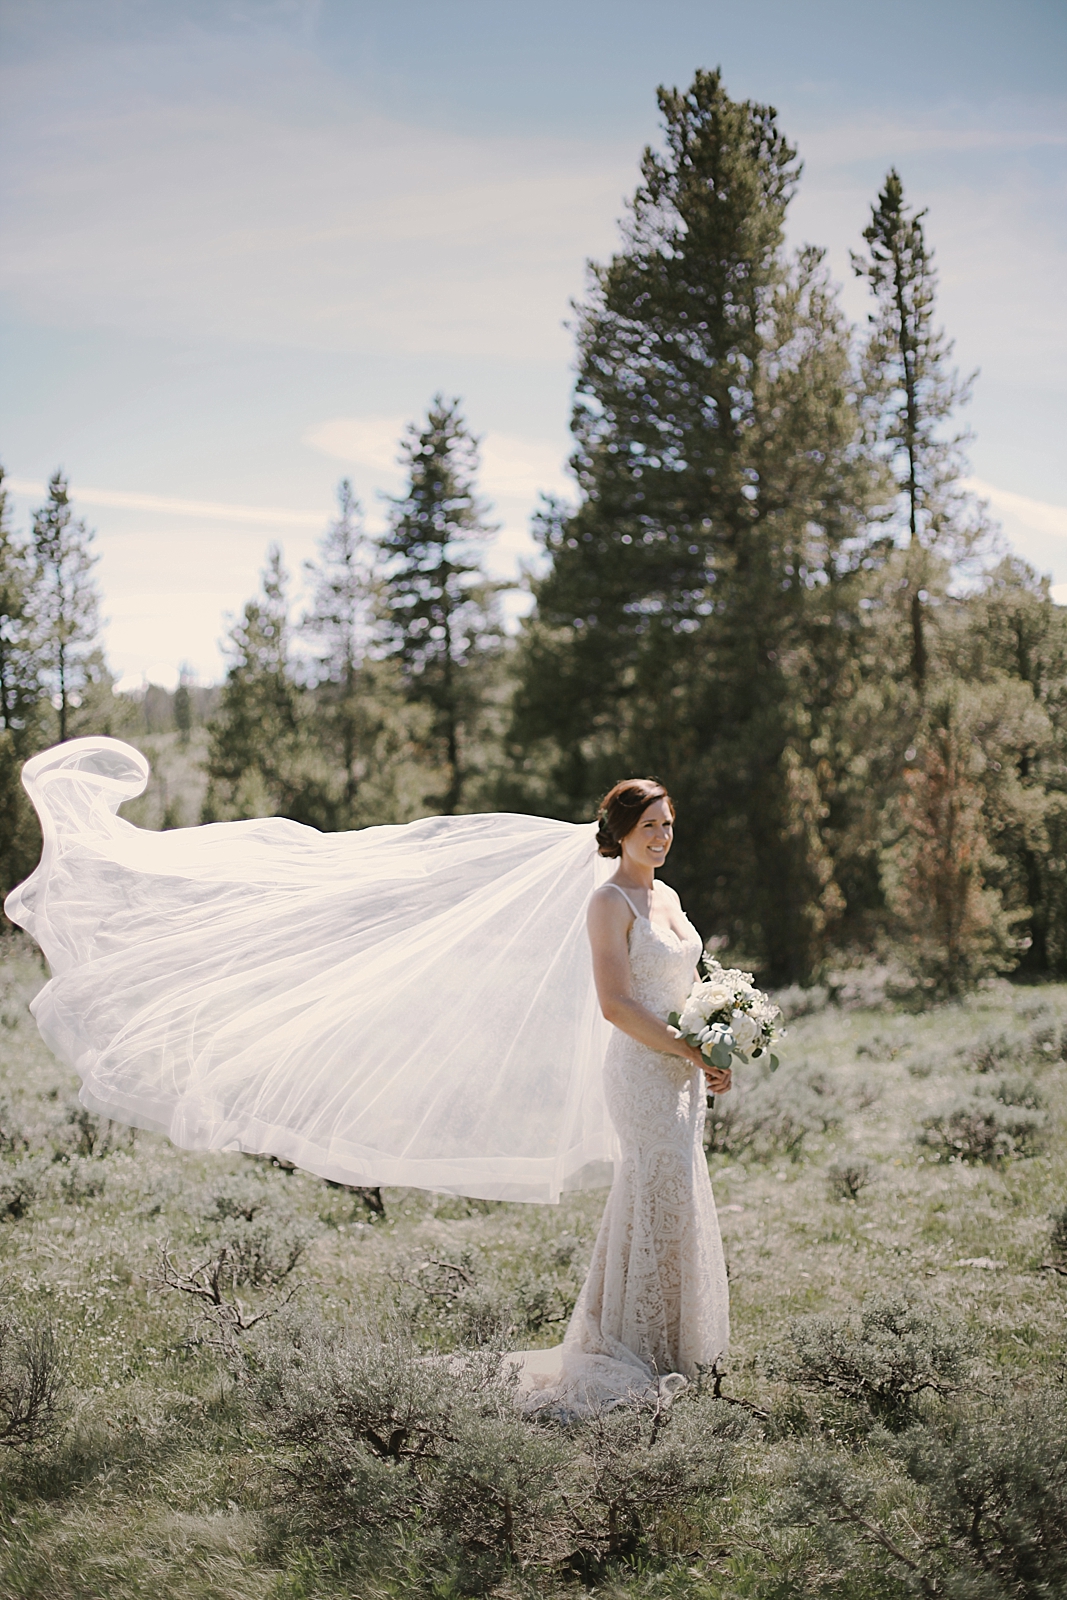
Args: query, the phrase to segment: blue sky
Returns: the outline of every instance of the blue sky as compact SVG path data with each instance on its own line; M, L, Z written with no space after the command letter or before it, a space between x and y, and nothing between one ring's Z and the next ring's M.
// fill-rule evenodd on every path
M530 551L527 521L539 489L565 491L572 364L568 301L582 292L585 260L609 255L643 144L657 139L655 85L687 83L695 67L721 65L730 93L774 104L806 167L789 226L793 241L825 244L852 316L866 311L847 264L887 167L897 165L913 202L928 207L927 229L942 271L941 312L963 369L982 369L968 419L975 432L971 465L1012 546L1067 588L1067 313L1067 7L1059 0L779 3L775 0L571 0L403 0L204 0L3 0L0 4L0 340L5 378L0 406L0 459L18 487L16 515L25 524L39 484L60 464L97 536L110 658L128 682L171 681L184 658L207 680L220 674L223 618L253 592L268 540L279 539L296 574L329 517L338 478L348 474L378 523L381 491L396 489L395 439L436 390L459 394L484 445L483 484L503 525L490 560L505 575Z

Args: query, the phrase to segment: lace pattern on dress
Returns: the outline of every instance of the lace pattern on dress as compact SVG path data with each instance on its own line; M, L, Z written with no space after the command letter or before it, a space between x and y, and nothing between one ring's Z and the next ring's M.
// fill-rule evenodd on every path
M604 1065L606 1100L622 1149L587 1276L561 1348L559 1372L530 1372L525 1404L530 1410L550 1409L573 1415L670 1393L724 1353L728 1339L728 1290L716 1212L703 1146L705 1087L703 1073L678 1057L657 1052L614 1029ZM683 937L655 926L631 905L636 914L628 936L634 997L661 1019L680 1007L690 989L702 942L691 926Z

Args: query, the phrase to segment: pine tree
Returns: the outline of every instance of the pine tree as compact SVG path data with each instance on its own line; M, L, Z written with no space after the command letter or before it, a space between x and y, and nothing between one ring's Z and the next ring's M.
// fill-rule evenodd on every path
M193 723L193 709L190 685L193 680L193 673L188 664L183 663L179 671L179 680L174 694L173 711L174 722L182 745L187 746L190 740Z
M865 522L880 490L880 476L859 448L849 337L819 251L785 255L783 223L800 168L771 108L729 99L718 72L699 72L688 90L658 92L666 132L663 152L646 150L620 253L592 272L590 295L578 309L578 375L573 462L582 500L574 514L548 507L538 526L551 565L534 587L538 609L524 633L513 742L519 773L532 773L534 803L583 817L606 786L627 771L658 771L684 808L672 871L706 933L719 932L781 977L809 972L843 904L826 841L831 753L820 747L827 715L850 684L847 664L862 592L857 575L872 556Z
M4 471L0 467L0 899L32 870L40 850L40 835L36 817L21 786L19 775L22 762L39 747L46 703L32 633L30 600L33 572L32 556L26 541L18 538L11 527Z
M374 547L364 532L361 509L347 479L338 487L339 514L321 542L318 561L306 563L306 574L313 587L312 604L300 623L300 632L317 647L310 674L312 737L316 750L327 759L329 770L323 789L323 810L314 820L324 829L349 828L365 822L401 822L421 811L428 775L418 770L417 744L430 731L422 709L408 705L397 662L378 659L372 650L380 586L373 564Z
M954 345L935 323L937 274L923 228L924 211L909 211L898 172L891 168L863 235L870 254L852 256L854 272L866 280L876 300L865 355L865 386L871 433L894 475L906 531L906 554L901 584L908 611L911 675L921 695L928 675L927 605L932 596L944 590L950 565L969 550L984 530L982 515L958 484L966 469L962 453L967 434L949 429L952 414L969 398L976 373L962 381L950 364Z
M1002 865L989 843L981 777L986 761L975 727L985 711L981 696L956 683L941 683L928 706L927 722L914 763L906 770L898 807L898 840L886 859L887 899L896 918L903 954L917 977L936 992L957 996L989 973L1011 969L1018 960L1019 940L1014 928L1026 912L1006 910L1001 894L986 879Z
M405 494L392 502L389 530L377 543L383 562L381 593L383 653L400 666L409 700L430 709L432 724L427 753L444 774L446 787L436 800L444 814L454 814L465 803L483 729L492 665L499 657L502 634L495 598L501 586L487 579L478 550L495 530L476 491L477 442L462 419L459 400L435 396L422 429L411 424L400 448L409 483Z
M338 490L339 514L322 541L318 563L306 563L307 575L314 585L312 604L301 623L301 631L320 645L315 675L320 711L319 721L332 737L343 771L343 804L348 817L353 816L360 776L363 726L360 676L369 628L372 584L361 509L348 480L343 480Z
M231 627L228 644L230 659L217 713L209 725L208 788L202 817L205 821L278 814L292 815L293 800L301 787L299 772L300 734L299 693L290 658L288 579L279 545L271 545L259 597L247 603L240 619Z
M32 633L31 593L33 580L33 560L27 542L17 537L11 528L4 470L0 466L0 729L10 734L11 749L28 754L33 743L43 692Z
M58 717L59 741L67 740L72 709L80 707L85 690L110 690L110 679L95 639L99 628L99 600L92 573L97 559L89 549L93 536L82 519L75 519L70 505L67 481L59 471L50 479L48 501L34 514L32 540L34 567L30 597L36 647Z

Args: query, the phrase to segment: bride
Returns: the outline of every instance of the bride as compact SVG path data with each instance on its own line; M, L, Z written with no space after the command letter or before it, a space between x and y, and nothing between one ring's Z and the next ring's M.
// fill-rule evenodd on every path
M40 816L44 843L39 868L7 897L5 912L41 945L52 976L30 1006L48 1045L82 1077L81 1102L103 1116L163 1132L181 1147L271 1153L326 1178L357 1185L399 1184L493 1199L557 1202L562 1191L613 1183L590 1271L554 1366L543 1352L526 1358L522 1381L530 1402L597 1405L680 1381L723 1352L727 1335L727 1283L701 1137L705 1095L699 1054L670 1032L664 1019L688 994L701 944L672 891L654 880L673 839L674 808L661 784L633 779L610 791L595 825L508 814L436 818L327 836L280 817L148 833L117 816L121 804L144 790L149 765L133 747L102 737L58 745L27 762L22 779ZM711 1074L715 1093L729 1088L729 1073Z
M680 1009L691 987L702 945L672 889L654 879L673 843L675 809L665 789L652 779L631 779L615 785L600 805L597 841L600 855L619 860L617 871L589 900L588 925L594 978L602 1013L613 1026L603 1068L607 1103L621 1152L589 1269L559 1354L530 1352L521 1359L528 1409L587 1410L672 1389L724 1354L728 1336L728 1290L717 1219L703 1145L705 1085L718 1095L730 1090L730 1071L706 1067L698 1051L668 1029L666 1015Z

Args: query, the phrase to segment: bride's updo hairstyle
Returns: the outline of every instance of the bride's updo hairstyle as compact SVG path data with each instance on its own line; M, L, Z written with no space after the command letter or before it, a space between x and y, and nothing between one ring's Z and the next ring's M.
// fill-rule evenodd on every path
M672 820L675 814L674 804L665 788L658 780L651 778L632 778L618 782L607 794L598 807L597 843L599 855L616 859L622 855L621 842L635 827L644 811L657 800L664 799L670 808Z

